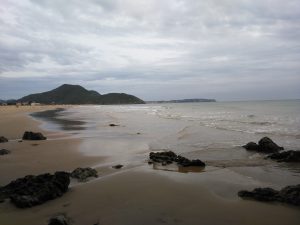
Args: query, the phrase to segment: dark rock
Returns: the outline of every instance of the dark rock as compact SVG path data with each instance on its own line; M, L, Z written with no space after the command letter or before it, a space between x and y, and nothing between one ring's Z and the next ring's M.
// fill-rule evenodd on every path
M124 166L120 164L117 165L113 166L112 167L112 168L116 169L120 169Z
M257 188L252 191L239 191L238 193L239 197L246 198L252 198L259 201L276 201L279 195L279 191L277 191L271 188Z
M67 218L63 215L60 215L56 216L50 219L48 225L69 225L68 218Z
M3 136L0 136L0 143L8 142L8 139Z
M192 160L190 166L197 166L204 167L205 165L205 163L198 159L194 160Z
M43 174L36 176L30 175L23 177L25 178L20 178L12 182L5 186L0 188L0 195L5 196L5 198L10 198L11 202L15 204L17 207L22 208L30 207L41 204L45 202L59 197L63 195L67 191L70 182L69 173L63 172L57 172L53 175L49 174L50 173Z
M284 149L284 148L279 146L275 143L269 138L267 137L263 137L257 144L253 142L249 142L249 143L243 146L246 150L255 151L262 153L272 153L277 152Z
M263 137L258 143L258 144L260 147L261 151L266 152L276 152L284 149L284 148L279 146L275 143L269 138L267 137Z
M300 206L300 184L292 186L288 186L280 190L279 194L281 201L286 203Z
M113 124L109 124L109 126L113 127L118 126L120 125Z
M266 157L267 158L269 158L275 160L279 162L300 162L300 151L299 151L289 150L291 151L286 151L278 153L274 153Z
M5 149L1 149L0 151L0 155L3 155L10 154L10 151Z
M154 162L158 163L162 163L163 166L165 166L174 162L181 166L185 167L194 166L199 166L204 167L205 165L205 163L198 159L194 160L190 160L182 156L178 155L171 151L167 151L163 152L150 152L149 157L150 159L148 163L150 163L149 164Z
M300 206L300 184L292 186L288 186L278 191L271 188L256 188L252 191L247 191L243 190L238 192L239 197L244 198L248 198L260 201L274 201L286 203L294 205Z
M21 139L26 140L46 140L47 138L42 134L38 132L37 133L29 131L25 131L24 135L23 133L23 138Z
M70 175L72 178L76 178L77 179L81 182L83 182L87 181L87 178L92 177L98 177L97 172L96 170L88 167L86 168L78 168L73 171Z
M259 149L259 145L253 142L250 142L245 145L241 147L243 147L247 150L259 151L260 147Z

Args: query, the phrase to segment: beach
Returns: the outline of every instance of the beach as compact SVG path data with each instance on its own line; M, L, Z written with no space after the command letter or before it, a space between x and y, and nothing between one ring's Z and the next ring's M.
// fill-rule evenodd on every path
M300 183L300 166L282 164L264 159L261 155L247 152L240 146L250 141L256 141L267 134L280 145L290 149L299 149L299 128L296 115L298 102L287 103L283 106L270 102L267 108L276 114L267 118L260 115L269 115L267 111L260 111L262 106L256 103L251 105L252 112L242 104L221 105L208 103L186 105L182 104L126 106L26 106L4 106L0 108L0 135L8 138L9 142L0 144L0 148L10 149L11 154L0 157L0 186L4 185L15 179L31 174L36 175L49 172L62 171L70 172L78 167L91 167L97 169L99 177L84 183L72 181L68 192L61 197L28 209L18 209L8 201L0 204L0 224L47 224L50 217L62 213L68 216L74 225L89 224L192 224L232 224L291 225L300 223L300 214L299 207L276 203L266 203L241 199L236 195L239 190L251 190L256 187L271 187L277 189L287 186ZM147 161L150 151L170 150L189 158L199 158L208 164L203 171L183 171L173 166L148 165ZM19 141L26 130L42 132L48 138L44 141ZM125 166L118 170L111 167L120 163ZM52 109L47 115L38 113ZM291 125L280 123L290 119ZM233 116L246 114L238 120ZM229 111L238 108L248 111ZM35 116L28 115L37 112Z

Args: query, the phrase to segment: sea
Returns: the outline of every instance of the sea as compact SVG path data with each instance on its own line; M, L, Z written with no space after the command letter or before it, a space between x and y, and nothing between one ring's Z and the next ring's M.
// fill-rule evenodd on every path
M235 196L237 191L244 187L251 187L266 186L276 188L281 188L285 186L300 183L300 168L299 163L280 163L267 159L265 154L246 151L242 146L251 141L256 143L265 136L269 137L280 146L283 146L285 150L300 150L300 100L274 100L270 101L211 102L128 105L88 105L76 106L65 109L32 114L34 118L44 121L42 128L67 134L60 138L81 138L82 142L78 148L81 153L92 156L102 156L107 159L94 167L107 167L117 164L126 165L126 168L136 168L155 171L170 178L174 178L181 182L201 182L216 193L224 197ZM204 171L180 171L177 167L149 166L147 162L149 152L154 151L169 151L169 150L191 159L199 158L207 164ZM206 175L199 176L199 172Z

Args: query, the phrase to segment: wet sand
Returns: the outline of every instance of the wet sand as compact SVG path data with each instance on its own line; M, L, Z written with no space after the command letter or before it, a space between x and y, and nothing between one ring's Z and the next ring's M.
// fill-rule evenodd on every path
M32 119L29 115L29 113L47 110L51 110L57 108L57 106L24 106L20 107L10 106L5 107L0 107L0 135L9 139L9 142L4 143L0 143L0 148L9 149L11 153L0 158L0 185L4 185L12 180L27 175L32 174L34 175L48 172L63 171L70 171L80 166L92 166L102 161L104 157L95 157L83 156L78 150L78 146L81 142L80 138L68 138L68 135L61 132L53 132L40 129L41 122ZM19 142L22 138L23 133L27 130L37 132L41 132L49 139L44 141L25 141ZM68 106L60 106L63 107L70 107Z
M99 178L86 183L79 183L73 182L68 192L60 198L29 209L18 209L8 202L0 204L0 224L12 225L31 224L36 225L46 224L49 217L59 213L65 213L75 225L92 224L122 225L131 224L174 224L195 225L226 224L291 225L300 223L300 212L299 208L278 204L271 204L242 200L232 195L242 186L250 189L257 184L253 183L250 187L248 178L239 176L234 170L220 169L209 165L203 173L181 173L158 170L153 170L151 165L147 165L142 159L147 153L139 155L140 164L127 165L121 170L110 169L111 162L107 161L105 157L95 156L90 156L83 154L82 143L90 140L83 137L79 138L70 137L66 134L46 131L39 128L40 123L28 117L26 113L54 108L43 107L10 108L6 107L0 108L0 134L11 139L8 143L1 143L0 148L6 148L12 151L11 155L0 156L0 185L3 185L14 179L30 174L37 174L61 170L70 171L79 166L95 166L99 173ZM19 142L14 139L21 138L24 130L41 131L51 139L44 141L27 141ZM109 166L104 167L106 161ZM110 139L111 148L113 145Z

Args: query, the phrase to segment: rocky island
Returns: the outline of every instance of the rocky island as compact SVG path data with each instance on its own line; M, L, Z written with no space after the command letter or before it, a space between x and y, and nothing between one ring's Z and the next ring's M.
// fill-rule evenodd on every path
M21 103L28 102L26 103L33 102L45 104L99 104L103 105L118 104L144 104L145 102L135 96L123 93L110 93L101 95L96 91L92 90L88 90L79 85L64 84L53 90L41 93L31 94L21 98L16 101Z

